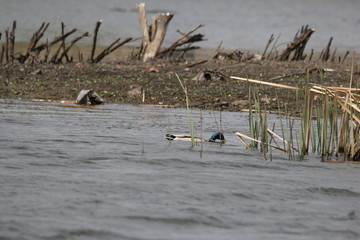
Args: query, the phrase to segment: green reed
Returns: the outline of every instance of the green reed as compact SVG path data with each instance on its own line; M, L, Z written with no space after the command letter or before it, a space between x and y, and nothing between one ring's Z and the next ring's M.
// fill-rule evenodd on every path
M337 102L335 97L329 104L329 114L328 119L329 117L330 135L329 141L328 143L329 155L333 155L335 147L337 141L338 131L338 126L337 121L338 117L337 110Z
M285 140L287 139L285 136L285 128L283 118L284 114L282 113L279 98L276 90L276 97L277 101L278 113L280 124L282 139L284 139L283 144L283 148L286 149L290 149L290 147L288 143L289 142ZM289 116L288 111L287 113L288 107L287 109L287 104L284 105L286 119Z
M259 121L258 112L256 111L256 107L255 107L255 111L253 113L251 97L252 93L251 94L251 89L249 86L249 95L248 93L249 99L249 119L250 137L257 140L258 140L259 134ZM258 143L254 141L251 141L250 144L250 148L253 149L257 149L258 147ZM254 96L255 106L257 105L259 104L255 97Z
M279 99L277 103L278 106L280 125L283 138L275 136L283 141L284 147L282 150L287 149L289 153L289 159L295 159L295 150L301 156L309 155L310 148L313 154L317 153L323 158L330 158L336 152L335 156L344 156L344 159L350 160L355 158L359 159L360 153L360 113L359 94L356 94L357 89L352 89L350 84L350 88L340 87L324 87L319 85L309 86L310 79L309 75L309 71L306 71L306 88L292 87L274 83L251 80L252 83L270 85L287 89L291 89L296 91L296 103L305 102L300 107L304 108L302 112L303 117L300 123L300 128L296 135L293 134L294 126L294 120L291 119L289 113L285 110L286 123L284 124ZM276 134L267 128L267 123L266 108L262 109L259 99L259 94L252 94L249 85L249 122L251 141L250 148L258 149L258 142L261 143L261 152L267 152L269 146L268 131L271 135L271 141ZM289 141L286 140L284 126L289 128ZM298 149L294 147L294 141L296 141ZM321 78L326 73L320 72ZM280 149L277 143L274 147Z

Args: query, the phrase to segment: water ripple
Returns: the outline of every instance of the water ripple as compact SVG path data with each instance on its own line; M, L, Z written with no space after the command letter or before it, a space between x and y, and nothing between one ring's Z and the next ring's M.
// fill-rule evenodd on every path
M171 224L182 226L180 225L193 226L197 224L214 227L221 228L229 229L230 228L219 219L213 216L205 216L185 217L187 216L179 217L172 217L152 216L139 215L137 216L125 216L125 218L138 221L159 222L163 224L168 224L173 225Z
M331 196L348 197L360 197L360 193L356 192L346 189L335 188L327 187L318 187L314 188L308 188L305 190L311 193L316 193L327 196Z

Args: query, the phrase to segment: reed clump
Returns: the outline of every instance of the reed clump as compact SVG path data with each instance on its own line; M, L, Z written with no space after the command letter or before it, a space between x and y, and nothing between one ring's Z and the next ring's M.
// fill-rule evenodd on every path
M267 128L266 117L266 111L260 109L259 102L254 98L255 111L250 106L249 117L250 137L238 132L236 134L247 148L258 148L260 145L262 153L266 150L263 146L276 148L289 154L289 158L293 159L296 152L299 158L311 153L320 155L322 160L329 160L333 157L341 158L345 161L360 161L360 108L359 104L360 98L360 88L352 88L352 73L351 76L350 87L341 87L323 86L316 84L310 84L309 74L308 73L305 87L301 88L238 77L230 77L236 80L265 85L301 92L304 99L303 109L299 129L297 134L293 134L293 121L291 121L288 113L286 113L287 125L289 136L285 136L284 131L285 124L280 116L280 123L282 131L282 137ZM272 140L277 139L284 144L281 148L278 143L271 145L266 134L270 135ZM245 137L252 142L248 145L244 140ZM293 146L295 141L298 147Z

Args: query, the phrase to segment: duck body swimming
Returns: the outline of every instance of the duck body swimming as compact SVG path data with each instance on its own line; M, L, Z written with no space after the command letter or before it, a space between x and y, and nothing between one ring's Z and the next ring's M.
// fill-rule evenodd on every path
M208 140L206 139L195 136L194 135L194 140L197 142L210 142L215 143L215 142L224 144L226 141L225 137L224 136L221 132L216 132L218 133L214 133ZM166 139L170 141L176 140L179 141L191 141L191 136L189 135L182 135L166 134Z

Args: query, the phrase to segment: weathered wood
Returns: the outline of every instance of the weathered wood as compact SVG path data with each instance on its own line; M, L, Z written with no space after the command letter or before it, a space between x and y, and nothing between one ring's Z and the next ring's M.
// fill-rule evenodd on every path
M150 25L147 24L145 5L144 3L138 5L138 11L140 24L142 32L142 40L140 56L142 56L144 62L153 59L157 56L166 34L168 25L173 17L173 14L167 13L168 14L161 13L156 16L152 17L152 24Z
M111 53L123 45L133 40L133 38L128 38L121 42L120 43L121 38L119 38L114 41L106 48L95 57L95 53L97 42L97 37L100 26L102 24L102 20L99 20L96 24L94 31L93 41L91 53L89 58L88 61L92 63L96 63L100 62L103 58Z
M79 50L78 52L78 60L79 62L83 62L83 55Z
M128 38L121 42L118 41L122 40L119 38L116 40L100 53L93 61L93 63L97 63L101 61L104 57L108 55L120 47L129 42L133 40L133 38Z
M5 31L5 57L6 63L9 63L9 31L8 27Z
M219 51L212 57L213 59L224 60L228 59L231 60L235 60L239 62L241 61L244 54L244 53L238 50L230 50L228 51Z
M86 32L84 34L78 37L77 37L70 42L70 43L65 49L61 55L56 61L56 63L62 63L62 59L67 56L67 54L69 51L73 46L76 42L85 37L88 37L90 33ZM71 62L71 59L67 58L66 60L67 62Z
M268 48L273 41L274 40L274 36L273 33L270 37L270 39L268 41L267 45L265 47L264 51L262 55L261 60L265 60L265 56L268 49Z
M210 60L203 60L201 61L200 61L193 63L184 65L188 68L191 68L195 66L203 64L209 61Z
M272 57L272 59L276 59L278 55L278 53L276 49L276 45L278 41L280 38L281 34L279 34L276 40L273 42L272 47L266 59L267 60L269 60L270 59L273 52L275 49L275 55L276 56Z
M39 45L39 46L34 48L33 51L37 51L39 52L48 47L50 47L61 41L66 38L70 35L77 31L77 29L72 29L72 30L60 36L55 37L52 41L47 44L46 43L44 44Z
M204 27L205 26L201 24L199 25L187 33L184 33L179 30L176 31L178 32L183 35L183 36L176 41L168 47L162 50L160 50L158 55L161 56L162 56L169 52L175 52L177 48L187 44L189 44L190 45L184 48L180 50L183 51L185 51L192 50L194 47L191 47L191 44L195 42L203 41L204 35L201 34L191 35L193 33L197 30L202 27ZM194 48L196 49L199 47L196 47Z
M11 32L10 33L10 46L9 53L10 61L12 64L14 60L14 56L15 42L15 33L16 25L16 21L13 21L13 27Z
M293 52L293 57L291 60L301 60L305 59L305 56L303 56L303 53L306 45L312 34L315 30L314 28L310 28L307 26L303 26L297 33L295 36L293 41L287 45L287 47L282 53L279 58L279 60L284 61L286 61L290 59L291 52L292 54Z
M49 23L46 24L43 22L40 27L33 35L29 42L28 46L25 52L18 57L17 56L17 60L21 63L25 63L25 62L30 55L33 50L41 38L48 27L49 25Z
M47 47L46 50L46 51L43 62L46 63L48 60L48 55L49 57L51 47ZM48 43L48 39L46 42Z
M3 63L5 57L6 63L12 63L15 58L19 63L23 63L27 62L32 63L36 62L47 63L45 62L54 63L62 63L64 58L66 62L73 62L73 56L69 57L68 53L75 43L84 37L88 37L89 36L88 32L72 40L69 45L66 46L65 39L78 30L74 29L65 33L65 27L64 23L61 23L61 35L55 37L52 41L46 40L46 43L39 44L39 42L43 36L49 25L49 23L43 22L37 31L32 36L28 43L27 47L23 53L18 53L14 54L15 38L16 21L14 21L11 32L8 27L5 31L5 43L0 48L0 63ZM133 40L133 38L128 38L121 42L120 43L120 38L113 42L109 47L104 50L95 58L95 53L97 38L97 33L102 21L98 21L94 32L93 49L90 58L92 62L99 62L106 56L125 44ZM48 62L51 47L59 43L57 49ZM78 55L80 61L82 61L83 56L80 52ZM40 53L45 49L46 51L44 54L40 55ZM0 31L0 40L3 34ZM160 24L157 21L156 24Z
M5 46L3 45L1 46L0 59L0 63L3 63L3 57L5 49Z
M341 59L341 63L344 63L347 57L350 53L350 52L351 51L347 50L342 60Z
M104 104L104 100L92 89L89 90L81 90L75 102L76 104L85 105L89 104L94 105Z
M311 61L314 53L314 49L311 49L311 52L309 57L309 61Z
M3 58L4 46L5 45L2 45L0 51L0 63L2 63ZM1 41L2 34L0 31L0 39Z
M53 55L50 61L51 63L55 63L61 50L63 49L64 51L65 41L63 38L62 42ZM65 27L63 23L61 23L61 33L63 37L64 34L64 27ZM49 47L46 48L49 49ZM47 43L48 45L48 40Z
M97 41L97 37L100 26L102 24L102 20L98 20L100 21L97 21L94 31L93 41L91 53L90 57L90 61L93 62L94 62L94 56L96 48Z
M335 48L332 55L330 59L331 62L334 62L336 57L335 55L336 55L337 48Z
M31 62L38 61L37 59L39 55L42 50L47 49L61 41L62 41L67 37L73 33L77 31L77 29L74 29L66 33L56 37L50 42L46 41L48 42L41 44L38 47L37 44L42 37L49 25L49 23L45 24L46 23L43 23L37 32L34 33L32 38L29 43L29 45L25 53L20 55L17 59L21 63L25 63L25 62L29 57L31 54L33 57L31 61L30 59ZM62 48L62 45L61 44L55 56ZM57 58L53 56L51 61L52 61Z
M108 54L110 49L122 39L120 38L119 38L114 41L106 48L100 53L99 54L96 58L92 60L93 63L97 63L98 62L104 57Z
M70 60L67 54L66 48L65 45L66 47L65 41L65 37L62 41L61 45L64 53L65 53L66 62L70 62ZM63 22L61 24L61 34L64 35L65 31L65 26Z
M331 37L328 42L327 47L326 45L325 49L323 49L321 53L320 58L319 60L325 62L329 60L330 56L330 48L332 43L333 37Z
M44 33L47 29L50 24L51 23L47 23L43 22L39 29L34 33L30 41L29 40L29 44L25 54L24 54L25 56L30 54L30 52L34 51L35 48L39 41L42 37Z

